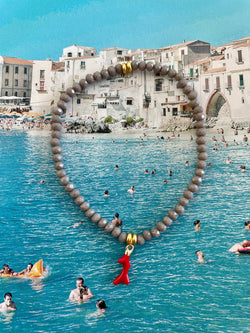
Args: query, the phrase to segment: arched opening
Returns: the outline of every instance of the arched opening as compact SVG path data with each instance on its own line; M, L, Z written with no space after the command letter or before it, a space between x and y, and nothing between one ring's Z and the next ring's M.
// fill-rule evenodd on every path
M230 108L228 102L225 97L221 92L217 91L215 91L211 96L207 104L206 110L206 114L208 119L214 118L218 119L219 118L231 118L230 112Z

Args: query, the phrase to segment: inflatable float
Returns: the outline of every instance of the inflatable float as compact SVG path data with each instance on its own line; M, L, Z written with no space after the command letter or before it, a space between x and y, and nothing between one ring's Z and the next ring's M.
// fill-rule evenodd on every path
M246 248L240 249L237 251L241 254L250 254L250 247L248 247Z
M4 274L0 275L0 277L10 277L27 278L38 278L43 277L46 272L46 271L43 265L43 261L41 258L39 261L34 264L31 270L26 276L24 275L16 275Z

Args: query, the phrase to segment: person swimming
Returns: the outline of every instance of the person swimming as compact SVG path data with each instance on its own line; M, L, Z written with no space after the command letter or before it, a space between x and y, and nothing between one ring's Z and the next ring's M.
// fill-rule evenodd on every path
M198 258L197 262L202 264L207 262L205 260L204 258L204 254L201 250L197 250L195 253Z
M119 168L117 164L114 169L114 170L118 170Z
M3 312L15 311L17 308L15 302L12 301L12 294L10 292L6 292L8 293L5 293L4 298L4 302L0 304L0 311Z
M146 169L144 174L148 174L149 173L148 169Z
M69 299L73 301L78 301L78 302L83 300L83 295L85 299L88 298L93 297L93 295L91 291L88 287L84 286L84 279L80 277L76 281L76 286L77 288L71 291L70 296L69 294ZM87 288L87 292L86 294L86 289ZM82 288L85 287L86 287L86 288Z
M122 225L122 221L123 220L119 219L119 213L116 213L114 218L112 222L112 224L116 227L121 227Z
M27 266L27 268L22 271L18 273L18 275L22 275L27 276L30 272L33 266L32 262L31 264L30 262Z
M102 312L104 312L105 311L107 307L105 301L102 299L98 300L97 299L96 305L97 309L101 311Z
M244 222L245 228L246 230L250 230L250 221L246 221Z
M200 224L201 224L200 220L195 220L194 223L195 227L195 231L200 231Z
M110 195L109 196L109 191L107 190L105 190L104 195L104 197L109 197Z
M3 275L8 275L13 276L17 275L16 271L15 273L14 270L11 269L8 264L4 264L2 270L0 272L0 276Z
M186 167L190 166L189 165L189 161L186 161L185 164Z
M133 184L130 189L127 191L131 194L135 194L133 193L136 192Z
M228 156L225 162L225 164L231 164L232 162L232 161Z
M228 251L231 252L238 253L239 248L240 249L243 249L247 247L250 247L250 242L249 240L245 240L239 243L234 244Z

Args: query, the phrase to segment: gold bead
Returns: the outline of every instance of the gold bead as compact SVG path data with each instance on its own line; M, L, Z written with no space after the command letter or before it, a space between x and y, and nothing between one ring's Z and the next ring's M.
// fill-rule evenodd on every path
M137 234L133 234L132 239L132 243L133 245L137 244Z
M127 73L131 73L132 71L131 61L130 63L129 61L126 63Z
M127 237L126 241L128 245L131 245L132 243L132 233L128 233L127 236Z
M122 63L122 70L123 74L126 74L127 72L127 67L125 63Z

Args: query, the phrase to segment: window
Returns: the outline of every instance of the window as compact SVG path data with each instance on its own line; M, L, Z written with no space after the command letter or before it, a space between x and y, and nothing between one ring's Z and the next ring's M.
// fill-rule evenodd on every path
M19 68L17 67L15 67L15 74L18 74L19 70Z
M85 69L86 63L85 65L85 61L81 61L80 67L81 69Z
M5 71L7 73L9 73L9 66L6 66Z
M239 77L240 87L244 87L244 81L243 74L240 74Z
M68 52L67 56L70 57L72 57L72 52Z
M40 81L40 90L44 90L44 81Z
M178 108L172 108L172 114L173 116L177 116L178 114Z
M227 59L229 59L229 53L227 53Z
M127 105L133 105L133 99L127 99Z
M23 83L23 87L27 87L27 80L24 80Z
M207 78L205 78L205 90L209 90L209 79Z
M179 101L180 101L180 96L176 96L176 100Z
M227 87L228 89L232 89L232 82L231 75L228 75L227 78Z
M184 50L181 50L181 56L184 56Z
M26 92L24 92L23 95L23 97L26 97Z
M155 80L155 91L162 91L163 89L163 79L159 79Z
M163 108L163 116L166 116L166 108Z
M27 67L24 67L24 74L27 74Z
M18 94L17 91L16 93L15 91L14 96L16 96L17 98Z
M5 96L8 96L8 91L5 91Z
M173 52L171 52L171 56L173 56Z
M168 102L168 98L165 98L165 102L167 103Z
M242 104L246 103L245 102L245 100L243 96L241 99Z
M243 62L242 55L242 50L239 50L238 53L238 61L239 63Z
M220 89L220 77L216 77L216 89Z
M9 80L7 79L5 79L5 86L8 86L9 84Z
M117 55L122 55L122 50L117 50Z
M45 77L45 70L40 70L40 79L44 79Z
M82 52L78 52L78 57L81 57L82 54L80 53Z
M15 87L18 87L18 81L19 80L15 79Z
M70 61L67 61L67 68L71 67L70 66Z
M155 108L157 104L155 100L154 102L154 106Z
M166 58L168 59L169 58L169 54L167 52L166 54Z
M193 77L193 68L190 68L190 77Z
M77 104L81 104L81 99L77 99Z

